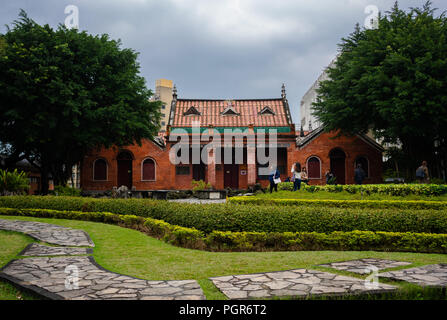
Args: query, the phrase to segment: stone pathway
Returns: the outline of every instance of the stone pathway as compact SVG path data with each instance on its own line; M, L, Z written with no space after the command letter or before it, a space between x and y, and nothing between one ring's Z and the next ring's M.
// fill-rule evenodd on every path
M121 300L125 299L134 300L204 300L205 298L199 285L196 280L173 281L153 281L143 280L110 272L101 268L92 257L58 257L56 258L33 258L13 260L2 271L2 276L11 281L23 287L31 289L46 297L57 300L63 299L76 300Z
M314 270L300 269L295 270L243 275L220 277L210 278L215 285L230 299L240 299L267 298L284 296L303 297L311 295L339 295L388 292L397 290L396 286L380 284L375 288L370 288L365 285L365 280L356 278L343 276Z
M34 243L26 247L19 255L26 256L51 256L60 255L65 257L56 257L28 258L13 260L0 270L0 277L20 287L29 289L47 298L58 300L62 299L73 300L122 300L126 299L135 300L205 300L205 295L196 280L171 281L148 281L114 273L106 270L99 266L91 256L68 257L65 256L82 255L93 253L91 248L78 248L82 246L94 247L94 243L84 231L38 222L0 219L0 229L21 232L47 243L62 245L61 247L52 247Z
M35 243L29 245L19 254L30 258L13 260L0 270L0 277L24 288L29 289L49 299L89 300L122 299L139 300L205 300L205 295L196 280L169 281L148 281L107 271L97 264L92 256L84 256L92 253L93 242L85 231L37 222L0 219L0 229L21 232L47 243L58 245L54 247ZM298 297L340 295L353 295L371 293L391 292L397 290L396 286L378 283L376 287L362 279L313 270L297 269L293 270L209 278L229 299L268 298L286 296ZM378 274L379 277L410 282L423 286L447 287L447 264L438 264L421 267L387 272ZM362 274L369 274L374 266L377 270L406 266L412 263L381 259L360 259L319 265L325 267Z
M387 278L393 280L404 281L416 284L421 286L428 287L447 287L447 264L433 264L435 265L430 265L396 271L392 271L379 274L379 277Z
M345 271L356 273L364 275L365 274L370 274L373 270L371 266L376 268L380 270L399 267L404 266L411 265L411 263L391 260L367 258L368 259L362 259L324 264L318 266L320 266Z
M50 224L31 221L11 220L0 219L0 230L6 230L24 233L36 239L47 243L65 246L83 246L94 247L93 241L90 238L87 233L83 231Z
M55 247L47 246L35 243L32 243L25 248L19 255L22 256L62 256L83 255L92 254L93 250L90 248L84 248L62 247Z

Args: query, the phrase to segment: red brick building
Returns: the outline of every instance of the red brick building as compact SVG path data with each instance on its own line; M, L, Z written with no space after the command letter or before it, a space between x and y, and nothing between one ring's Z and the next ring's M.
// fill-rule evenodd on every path
M325 184L325 171L331 169L340 184L353 184L354 167L357 163L361 163L367 175L365 183L377 183L381 182L383 148L370 138L362 135L350 137L343 136L334 138L337 133L326 133L320 128L304 134L297 133L291 118L289 106L283 86L281 98L244 100L216 100L178 99L174 88L169 124L167 132L151 141L145 140L141 146L133 145L122 148L115 148L93 151L83 160L81 174L81 188L87 191L102 191L125 185L131 189L139 191L158 190L180 190L191 189L192 180L204 180L218 190L227 188L244 189L257 183L268 186L268 178L264 156L276 155L276 163L283 181L289 176L293 163L298 162L308 170L310 184Z

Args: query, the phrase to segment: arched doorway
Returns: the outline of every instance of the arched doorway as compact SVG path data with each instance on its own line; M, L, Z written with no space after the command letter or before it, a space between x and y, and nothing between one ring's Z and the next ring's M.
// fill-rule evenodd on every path
M330 162L330 166L331 172L335 175L337 184L344 184L346 183L345 176L345 162L346 156L343 150L339 148L334 148L336 149L331 150L329 154Z
M125 186L129 188L129 191L132 187L132 164L133 158L130 152L126 151L123 151L118 154L117 159L117 182L118 188L124 185Z

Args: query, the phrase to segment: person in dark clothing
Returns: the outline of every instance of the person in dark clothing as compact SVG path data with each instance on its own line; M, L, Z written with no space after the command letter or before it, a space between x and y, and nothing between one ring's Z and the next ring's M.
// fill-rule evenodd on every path
M278 186L277 179L281 178L280 177L280 174L278 169L271 166L271 168L270 166L271 172L269 176L270 186L270 192L271 194L274 188L276 193L277 191L277 184Z
M355 182L357 185L361 185L362 184L364 179L366 176L365 172L362 168L361 164L359 163L356 168L354 172L354 178Z
M325 176L326 180L326 184L333 184L334 180L333 182L335 176L334 175L330 170L327 170Z
M427 163L426 161L423 161L421 165L416 171L416 177L419 183L428 183L429 179Z

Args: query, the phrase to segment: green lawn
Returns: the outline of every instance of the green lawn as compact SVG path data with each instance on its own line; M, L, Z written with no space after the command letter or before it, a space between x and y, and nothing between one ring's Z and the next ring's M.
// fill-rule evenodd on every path
M286 270L297 268L315 268L313 265L345 260L371 257L391 259L413 262L415 266L436 263L447 263L447 255L437 254L394 253L380 252L342 252L328 251L306 252L278 252L222 253L208 252L175 247L150 237L138 231L100 223L67 220L1 216L2 219L31 220L55 224L84 230L89 234L96 245L93 256L99 264L108 270L148 280L170 280L195 279L199 281L208 299L223 299L224 297L208 279L209 277L262 272ZM4 265L23 249L32 240L25 236L9 232L0 231L0 265ZM1 282L0 291L0 299L12 299L18 292Z
M5 231L0 231L0 267L2 267L16 256L22 250L30 243L34 241L31 238L22 234L13 232ZM32 299L36 297L26 293L18 291L17 289L8 283L4 282L0 282L0 300L11 300Z
M358 193L354 194L349 193L345 191L341 192L334 192L320 191L312 193L304 190L294 191L283 191L273 192L271 195L268 191L265 193L261 193L255 196L258 198L277 199L317 199L322 200L326 199L339 200L404 200L415 200L438 201L447 201L447 195L437 196L410 195L404 196L393 196L375 193L370 195L362 194Z

